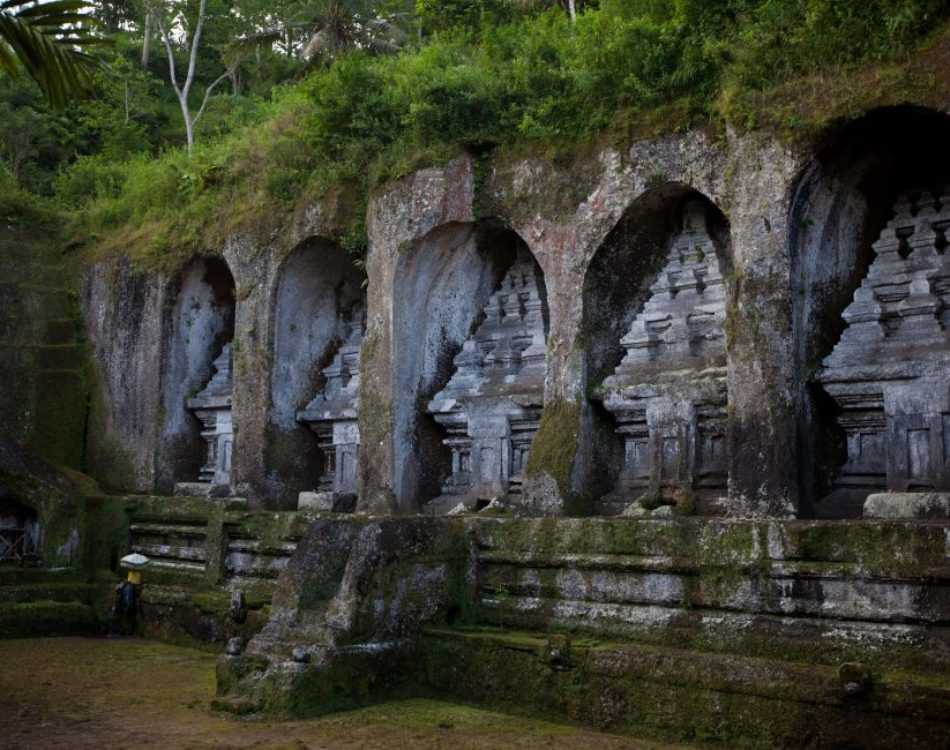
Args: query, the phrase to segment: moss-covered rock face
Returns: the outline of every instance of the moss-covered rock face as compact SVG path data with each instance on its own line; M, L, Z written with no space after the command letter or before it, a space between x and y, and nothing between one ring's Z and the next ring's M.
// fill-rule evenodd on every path
M280 579L267 624L242 655L219 658L219 691L225 704L287 715L318 715L400 695L437 692L526 714L539 713L617 730L655 731L668 738L713 741L735 746L800 746L803 730L815 747L895 745L908 738L923 747L938 747L945 734L950 644L941 624L950 619L950 602L944 594L946 530L939 524L713 520L697 518L658 520L541 517L374 520L328 518L312 524ZM805 718L818 713L822 725L812 727Z
M60 218L40 205L19 204L18 197L4 195L4 217L0 230L0 383L0 434L23 442L39 455L58 464L80 469L83 464L89 381L88 352L83 334L74 278L62 260L62 231Z

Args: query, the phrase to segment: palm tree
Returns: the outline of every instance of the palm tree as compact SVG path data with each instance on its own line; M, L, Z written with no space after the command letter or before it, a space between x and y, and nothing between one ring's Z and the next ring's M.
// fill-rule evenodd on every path
M89 88L89 72L98 62L83 50L87 47L104 43L102 39L92 34L94 19L84 11L93 6L84 0L0 0L0 70L13 77L17 76L22 68L34 79L53 106L64 106L69 100L81 97Z
M320 55L331 59L346 49L357 47L378 52L395 52L402 48L407 38L407 26L409 3L385 3L378 0L301 0L291 4L291 20L289 25L304 29L306 36L300 54L301 58L308 61Z

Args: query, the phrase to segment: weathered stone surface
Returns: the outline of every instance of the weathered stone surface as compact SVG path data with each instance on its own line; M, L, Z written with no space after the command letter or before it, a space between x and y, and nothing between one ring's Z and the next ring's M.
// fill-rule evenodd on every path
M871 493L866 499L863 508L863 514L864 518L945 520L950 519L950 493L917 492L911 493L892 493Z
M455 371L445 388L426 407L448 434L443 442L451 450L451 474L442 487L443 494L484 499L520 493L532 439L537 428L543 403L545 345L543 285L539 283L540 270L526 252L519 255L484 308L484 320L454 359Z
M725 360L728 408L723 416L729 499L716 509L735 517L791 517L816 485L812 465L837 462L833 430L821 421L828 410L809 383L833 324L861 276L863 233L878 220L891 163L902 178L935 171L904 164L905 151L890 146L890 129L877 139L848 141L847 160L795 150L765 133L727 132L725 139L697 130L636 141L624 153L608 148L566 167L538 157L489 159L478 182L471 161L463 157L439 168L421 170L372 197L368 210L367 313L360 377L358 479L360 509L375 512L416 512L420 503L439 494L447 477L443 433L425 409L452 375L452 360L472 333L472 325L513 257L508 251L523 244L543 272L548 317L541 417L518 511L547 514L592 510L592 500L609 489L622 459L603 450L606 416L590 401L595 388L619 361L589 353L602 347L584 312L593 306L588 277L610 233L665 216L687 195L703 196L720 211L724 232ZM300 322L293 318L296 302L335 285L286 282L318 270L328 243L306 264L291 257L327 227L326 208L315 204L281 242L265 248L244 237L228 238L221 253L234 279L234 422L241 426L234 447L231 483L257 507L293 507L299 491L314 488L321 458L316 442L293 418L318 389L333 348L307 342L314 330L344 339L345 310L359 295L339 256L339 300L302 309ZM231 300L209 292L203 280L212 260L206 257L174 274L135 274L104 267L91 271L83 304L105 396L94 400L93 461L127 487L172 489L170 482L200 468L181 402L207 380L210 357L191 357L179 334L185 318L197 324L195 341L218 337ZM185 288L201 312L191 316L177 305ZM623 310L608 327L626 333L634 317ZM917 123L920 117L897 108L884 120ZM122 471L98 459L125 453ZM626 267L645 280L643 257ZM127 309L141 290L142 314ZM508 237L505 254L492 248L499 237ZM634 257L651 249L650 243L630 250ZM123 369L125 352L136 365ZM319 312L337 305L336 317ZM868 117L866 131L882 118Z
M454 543L450 522L428 519L396 520L353 519L316 520L308 529L278 581L268 624L249 642L243 657L224 656L219 664L219 693L240 691L259 707L283 714L313 715L366 702L383 683L408 679L409 672L389 674L369 668L398 657L408 640L462 594L460 580L468 555L467 546ZM347 677L355 669L362 675L358 680Z
M950 192L937 199L925 191L917 194L914 201L903 195L894 206L894 214L873 246L875 257L852 302L842 314L848 325L817 378L843 410L837 420L847 435L847 460L834 483L841 491L866 492L882 489L897 491L950 489L950 472L945 445L950 445L950 311L950 266L946 261L944 232L950 225Z

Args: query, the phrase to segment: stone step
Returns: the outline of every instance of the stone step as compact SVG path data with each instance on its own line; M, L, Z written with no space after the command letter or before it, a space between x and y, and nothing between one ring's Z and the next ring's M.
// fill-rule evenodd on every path
M731 746L837 748L944 748L950 732L950 676L904 672L877 673L860 664L848 663L834 667L720 653L703 653L696 650L594 640L573 640L562 635L480 628L441 628L425 631L419 651L419 667L429 688L459 699L492 706L506 711L590 724L612 730L650 729L674 740L698 740Z
M150 544L134 541L129 545L132 552L143 554L150 558L149 567L177 567L203 570L207 555L206 549L202 546L181 546L162 544Z
M150 537L170 537L190 539L205 539L207 535L206 525L184 524L153 522L132 522L129 527L130 532L135 536Z
M922 570L928 575L947 575L946 523L857 521L845 523L830 521L756 521L684 517L671 520L649 520L630 518L526 519L512 524L509 519L480 519L474 530L480 556L487 560L537 560L547 565L569 564L574 560L583 561L585 556L615 558L624 565L624 558L666 558L696 570L714 566L760 566L778 563L849 564L877 574L920 576Z
M513 596L498 599L483 595L479 600L478 622L487 626L504 626L541 633L552 629L578 637L609 638L648 644L695 648L699 650L757 656L765 654L777 659L810 661L822 664L836 664L843 660L861 660L880 668L895 668L910 665L924 672L950 672L950 627L899 623L877 623L860 620L731 611L718 608L690 608L651 603L598 602Z
M950 587L946 568L924 571L914 577L872 575L866 571L836 564L780 563L748 569L742 566L707 567L695 570L691 565L680 569L653 561L644 566L642 559L612 557L608 560L572 557L568 560L519 561L511 559L482 560L480 581L485 594L496 599L499 592L517 601L509 605L530 609L538 606L555 612L562 600L566 606L635 605L657 605L669 607L713 608L766 614L854 619L880 622L950 624Z

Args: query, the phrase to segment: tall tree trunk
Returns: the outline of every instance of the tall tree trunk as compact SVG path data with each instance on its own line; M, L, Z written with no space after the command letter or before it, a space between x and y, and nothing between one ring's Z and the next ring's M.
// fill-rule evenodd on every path
M569 14L572 22L576 20L576 9L575 0L568 0Z
M142 65L143 69L147 68L150 61L150 54L151 40L153 35L152 22L152 11L146 11L143 29L142 58Z
M193 153L195 125L204 112L212 91L219 83L233 73L231 66L206 88L202 103L196 113L192 116L188 99L194 80L198 52L206 14L207 0L200 0L195 31L190 43L188 68L184 84L179 86L176 71L171 36L161 17L156 16L156 22L167 53L170 79L180 104L186 131L187 149L189 156Z

